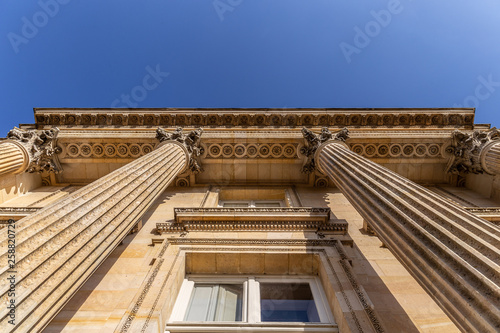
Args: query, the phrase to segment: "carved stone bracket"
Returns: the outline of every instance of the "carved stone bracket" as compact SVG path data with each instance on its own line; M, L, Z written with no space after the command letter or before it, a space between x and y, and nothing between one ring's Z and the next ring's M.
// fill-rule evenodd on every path
M488 131L482 131L476 130L471 133L465 133L456 129L452 135L452 144L446 151L454 156L450 160L447 171L454 174L467 173L481 174L485 171L484 166L481 162L481 157L485 147L491 144L493 141L500 140L500 131L494 127Z
M38 173L49 172L58 173L62 172L62 168L57 158L57 154L61 153L62 149L56 146L56 139L59 132L59 128L54 128L47 130L25 130L14 127L7 135L8 139L18 142L25 148L29 156L29 163L25 172L34 173Z
M310 130L304 127L302 130L303 137L304 135L305 145L301 148L300 152L307 157L307 159L302 168L302 172L309 174L315 171L315 163L314 156L316 151L321 144L327 141L334 140L345 142L349 137L349 131L346 127L334 134L331 133L327 127L323 127L320 134L315 134Z
M156 132L156 137L160 143L167 141L174 141L181 144L186 150L189 156L188 169L189 172L196 174L203 171L200 160L200 156L204 153L204 149L200 146L200 141L203 130L199 128L192 131L187 134L182 133L183 128L179 127L173 133L169 133L161 128L158 128Z

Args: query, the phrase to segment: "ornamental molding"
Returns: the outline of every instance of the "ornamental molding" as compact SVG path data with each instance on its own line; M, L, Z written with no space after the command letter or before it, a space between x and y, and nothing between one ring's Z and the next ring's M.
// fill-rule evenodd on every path
M157 143L135 141L126 143L127 138L118 143L110 143L93 141L63 142L57 144L62 150L58 159L77 159L86 158L97 159L120 158L133 159L143 156L157 148ZM270 144L254 142L247 143L207 143L203 159L222 159L226 158L245 159L299 159L300 143L280 143ZM445 143L402 142L398 143L377 143L361 142L351 139L348 145L351 150L362 156L369 158L445 158Z
M26 172L31 173L58 173L63 172L57 156L62 151L60 147L57 147L57 137L59 132L59 128L53 128L46 130L26 130L15 127L7 133L7 139L18 143L24 147L28 155L29 164L26 169Z
M170 142L175 142L179 144L183 147L187 153L188 165L188 169L190 173L196 174L204 170L202 168L200 165L200 157L204 152L204 148L200 145L200 141L203 130L200 128L191 131L187 134L183 134L183 130L180 126L179 128L172 132L168 132L161 128L156 129L156 138L159 140L160 144Z
M214 212L219 213L249 213L247 212L256 213L267 212L280 213L307 213L311 214L314 213L325 214L329 215L331 211L331 208L313 207L261 207L263 208L255 207L197 207L193 208L174 208L175 217L183 213L210 213Z
M190 231L279 231L289 230L298 231L304 230L327 232L337 234L347 234L348 223L344 220L330 220L330 208L289 207L275 208L214 208L174 208L174 221L155 224L159 233L174 233Z
M247 245L270 246L301 246L299 247L308 246L335 246L337 240L331 239L232 239L210 238L167 238L167 242L172 245ZM219 248L212 248L212 250L219 251ZM287 248L283 248L284 251L287 251ZM306 249L300 249L304 251Z
M106 143L89 141L87 142L64 142L59 144L62 151L60 158L137 158L145 155L154 150L158 145L154 143L132 142L112 143Z
M494 141L500 140L500 130L493 128L488 131L484 131L476 130L471 133L467 133L457 130L454 131L452 135L452 144L447 150L447 152L453 155L447 167L447 172L454 174L466 173L481 174L486 171L481 161L481 157L485 147Z
M316 170L314 156L316 152L320 145L328 141L337 141L345 143L349 136L349 131L346 127L334 134L331 133L327 127L323 127L320 134L315 134L310 130L304 127L302 130L303 135L305 144L300 150L300 153L307 158L302 168L302 172L309 174L314 172Z
M444 143L438 143L383 143L379 144L375 143L354 143L350 142L349 146L352 151L364 157L371 158L424 158L428 157L433 158L444 158Z
M0 210L0 215L21 215L25 216L36 212L42 209L41 207L1 207Z
M209 232L220 231L313 231L331 234L335 234L346 235L348 227L347 222L338 222L326 224L315 221L286 221L264 220L257 221L253 220L219 221L186 220L181 223L169 222L156 224L156 229L160 234L167 233L179 233L193 231L205 231Z
M36 126L73 126L120 127L124 126L133 127L190 127L295 127L310 126L324 127L324 126L341 128L346 126L371 128L376 127L425 127L472 127L474 116L473 110L401 109L392 110L386 109L373 110L351 109L260 109L251 110L247 109L212 109L184 110L180 109L118 110L103 110L61 109L57 110L35 109L35 116Z
M277 143L273 144L261 143L207 143L207 153L205 158L210 159L237 158L235 159L298 159L297 151L298 143Z

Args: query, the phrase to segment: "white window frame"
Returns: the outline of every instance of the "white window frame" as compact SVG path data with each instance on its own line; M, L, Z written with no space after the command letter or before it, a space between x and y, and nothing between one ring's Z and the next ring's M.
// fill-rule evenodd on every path
M185 278L180 289L171 315L166 328L167 332L219 332L232 331L236 327L243 332L266 332L281 328L280 332L295 332L295 328L301 332L338 332L337 327L327 300L323 291L318 277L314 276L226 276L215 275L211 276L191 275ZM309 283L320 321L315 323L301 322L261 322L260 295L260 282L277 283ZM184 320L191 298L195 283L220 284L243 284L242 321L234 322L225 321L221 322L188 322Z
M280 207L285 207L285 204L283 200L223 200L218 202L218 207L224 207L224 204L229 203L227 204L232 204L232 203L236 204L243 203L247 203L249 208L254 208L256 207L255 202L262 203L279 203Z

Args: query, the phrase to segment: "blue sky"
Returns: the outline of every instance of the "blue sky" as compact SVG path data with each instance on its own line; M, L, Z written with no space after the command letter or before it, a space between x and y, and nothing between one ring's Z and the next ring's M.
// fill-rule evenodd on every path
M476 107L476 122L500 126L500 2L493 0L389 0L155 0L141 1L119 0L46 0L36 1L2 0L0 4L0 136L19 123L34 123L33 107L279 107Z

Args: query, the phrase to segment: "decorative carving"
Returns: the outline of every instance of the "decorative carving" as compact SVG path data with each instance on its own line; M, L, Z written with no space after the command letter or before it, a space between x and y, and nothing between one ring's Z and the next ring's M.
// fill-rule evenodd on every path
M484 172L484 169L481 163L481 153L484 147L494 140L500 140L500 130L493 128L488 131L482 131L476 130L471 133L465 133L456 129L452 135L452 145L447 148L447 152L452 154L453 156L448 168L448 172L455 174L464 173L469 173L480 174Z
M29 155L29 163L26 172L33 173L38 173L49 172L60 173L62 169L56 157L62 150L61 148L56 146L56 140L59 130L58 128L54 128L47 130L24 130L16 127L7 133L7 138L19 142L25 147Z
M36 212L43 208L35 207L1 207L0 210L0 214L17 214L28 215L35 212Z
M310 214L314 213L323 214L330 214L330 208L314 207L267 207L263 208L251 207L197 207L193 208L174 208L174 214L189 213L227 213L231 214L238 213L261 213L265 212L272 213L306 213Z
M156 132L156 137L161 143L165 141L176 141L182 144L187 150L190 156L189 157L188 167L191 172L196 174L204 170L200 167L200 156L204 153L204 149L200 146L200 141L203 130L199 128L190 132L186 135L187 134L182 133L183 128L179 127L173 132L169 133L161 128L158 128Z
M411 114L399 111L379 110L376 114L372 110L322 109L312 109L305 111L294 109L269 109L194 109L190 110L174 109L161 110L162 114L155 110L147 111L130 111L119 113L115 112L105 114L99 113L99 117L95 114L82 112L78 114L69 114L52 110L45 110L37 109L35 117L37 125L60 126L73 126L77 125L90 126L156 126L171 127L180 126L193 127L197 126L224 127L238 126L243 127L273 127L271 128L306 126L335 126L339 128L346 126L361 127L431 127L444 127L473 126L473 116L469 113L465 112L461 114L425 110L425 114L421 113Z
M239 159L252 158L264 158L287 159L292 159L297 158L297 144L283 143L271 144L273 145L254 143L211 143L207 145L208 153L206 157L211 159L222 158L235 158Z
M180 187L188 187L190 183L188 178L181 177L183 178L178 178L175 182L175 186Z
M315 181L315 186L317 187L324 188L328 187L329 183L328 179L324 177L318 177Z
M315 166L314 155L319 146L323 143L330 140L335 140L339 141L344 142L349 138L349 130L345 128L334 134L331 133L327 127L323 127L319 135L315 134L310 130L304 127L302 129L302 133L305 141L305 145L301 148L300 152L308 158L302 168L302 172L310 174L315 170Z
M177 233L185 231L308 231L320 231L338 234L346 234L348 227L347 222L324 223L316 221L287 221L265 220L257 221L251 220L217 221L191 220L193 221L183 221L182 223L170 222L156 224L156 228L159 233Z
M76 143L64 143L60 144L62 148L61 158L117 158L117 157L124 158L136 158L145 155L154 150L156 146L155 144L143 143L108 143L103 147L101 143L91 142L82 143L82 142Z
M330 220L330 208L314 207L264 207L260 208L254 207L197 207L195 208L174 208L175 220L162 223L157 223L157 229L160 233L167 232L178 232L195 230L199 231L208 230L212 231L235 230L274 230L278 231L283 230L319 230L327 232L345 234L347 231L347 222L343 220Z
M358 143L350 145L350 149L357 154L369 158L386 158L390 157L405 158L421 158L426 157L439 158L443 158L442 152L442 144L430 143L425 144L421 143L412 143L390 144Z

